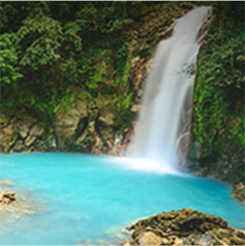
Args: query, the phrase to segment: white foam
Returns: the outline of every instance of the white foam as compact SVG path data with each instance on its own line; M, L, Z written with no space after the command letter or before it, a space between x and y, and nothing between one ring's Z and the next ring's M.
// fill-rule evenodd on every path
M169 164L165 163L163 159L155 160L157 159L141 158L140 158L120 157L113 157L111 160L112 162L122 166L122 167L133 170L138 170L146 172L151 172L164 174L168 174L181 176L185 176L186 175L172 167Z

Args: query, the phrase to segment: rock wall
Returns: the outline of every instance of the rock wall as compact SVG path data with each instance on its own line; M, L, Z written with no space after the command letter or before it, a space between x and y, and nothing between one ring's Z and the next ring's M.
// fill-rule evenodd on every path
M36 119L30 116L22 115L14 116L11 120L7 120L1 125L0 144L0 149L2 153L24 152L43 151L52 151L75 152L101 154L112 154L117 155L119 150L126 140L129 133L125 130L121 132L116 132L112 129L114 116L113 113L108 111L100 112L96 109L89 109L85 103L78 102L74 108L70 110L65 114L61 114L56 118L51 127L45 127L39 124Z

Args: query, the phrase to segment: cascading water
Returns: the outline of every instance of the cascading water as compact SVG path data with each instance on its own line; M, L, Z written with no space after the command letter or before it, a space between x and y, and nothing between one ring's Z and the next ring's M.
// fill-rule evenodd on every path
M129 148L129 152L128 156L142 159L141 164L143 159L146 160L148 168L160 168L167 172L175 172L176 158L176 148L175 150L176 141L183 132L181 128L181 115L188 101L192 101L192 88L194 84L196 58L199 50L198 35L201 27L206 21L210 15L211 7L200 7L193 10L179 20L175 26L173 36L167 40L160 43L155 55L153 67L146 84L143 100L143 105L138 127L133 144ZM162 163L158 167L154 163ZM189 120L191 115L189 110Z

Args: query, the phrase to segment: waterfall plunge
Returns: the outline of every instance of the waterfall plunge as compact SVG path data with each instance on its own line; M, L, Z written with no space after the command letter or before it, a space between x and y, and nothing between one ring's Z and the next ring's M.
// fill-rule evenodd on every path
M205 23L209 16L211 11L211 7L200 7L191 11L186 15L177 21L172 37L160 43L157 49L152 70L149 76L144 89L143 106L135 136L135 140L129 148L127 162L131 168L151 170L170 173L179 173L176 169L176 142L184 132L181 123L181 114L188 103L192 102L193 87L195 78L195 65L199 47L197 39L200 28ZM189 109L189 123L191 115Z

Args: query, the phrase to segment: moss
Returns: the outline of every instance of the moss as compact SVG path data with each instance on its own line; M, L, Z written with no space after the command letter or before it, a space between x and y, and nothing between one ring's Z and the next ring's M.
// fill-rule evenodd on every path
M198 58L198 68L195 87L194 98L194 106L192 126L192 139L191 150L189 154L189 159L191 166L202 170L202 174L207 175L211 175L232 184L239 182L244 180L244 162L243 158L244 154L244 125L242 124L244 116L244 93L243 70L242 63L238 64L236 60L240 57L240 53L244 53L243 36L243 24L242 12L245 6L237 1L232 6L230 2L223 3L213 3L215 8L216 16L210 28L209 33L205 39Z

